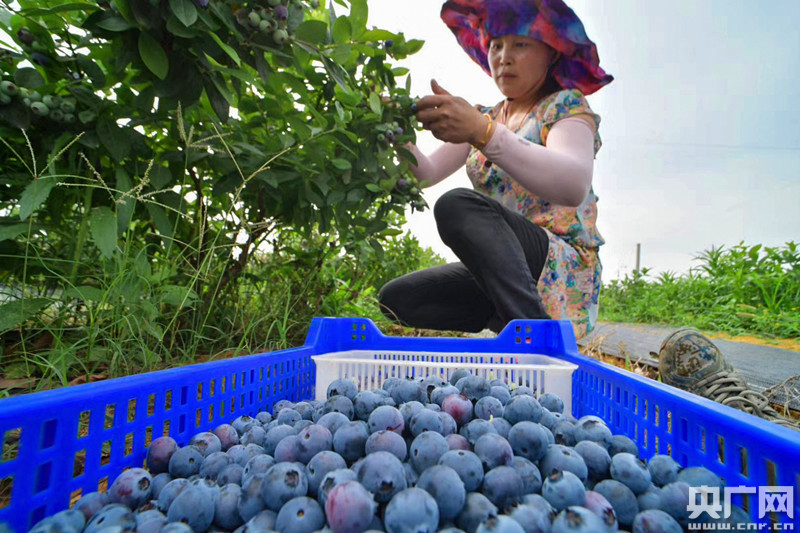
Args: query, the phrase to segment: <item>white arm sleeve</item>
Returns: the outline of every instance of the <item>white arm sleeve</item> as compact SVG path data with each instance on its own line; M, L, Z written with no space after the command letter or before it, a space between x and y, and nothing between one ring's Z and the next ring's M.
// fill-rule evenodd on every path
M519 136L508 129L502 124L498 124L493 136L482 151L485 156L531 193L548 202L560 205L576 207L584 201L591 187L594 156L594 132L591 126L581 118L571 117L560 120L553 125L546 140L546 146L537 145Z
M470 150L470 145L467 143L456 144L450 143L446 143L441 146L429 156L425 155L414 145L410 144L406 146L413 154L417 160L418 166L410 164L410 168L412 172L419 181L425 181L427 186L432 186L450 176L464 165Z

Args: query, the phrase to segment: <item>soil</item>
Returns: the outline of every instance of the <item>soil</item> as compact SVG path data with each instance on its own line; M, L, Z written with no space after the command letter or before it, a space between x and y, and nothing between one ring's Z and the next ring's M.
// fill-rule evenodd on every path
M800 352L800 339L780 339L782 338L769 339L761 338L750 335L740 335L734 336L721 332L704 332L708 337L737 342L766 346L770 346L793 351Z

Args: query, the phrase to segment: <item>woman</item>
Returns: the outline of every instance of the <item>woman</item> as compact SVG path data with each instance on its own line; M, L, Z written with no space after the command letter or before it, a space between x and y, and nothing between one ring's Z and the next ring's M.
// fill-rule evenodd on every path
M442 18L463 48L492 77L505 99L492 108L477 108L431 81L433 94L418 101L417 116L422 125L445 144L429 156L410 146L418 162L412 169L417 178L428 186L441 182L465 164L474 188L450 190L434 205L434 215L441 238L461 261L412 273L389 282L381 289L379 298L384 314L412 327L476 332L488 328L498 332L513 318L569 319L578 338L593 329L596 318L602 271L597 249L604 241L595 228L597 198L591 188L593 158L601 145L597 129L600 120L584 99L614 79L601 70L595 45L589 40L578 17L560 0L449 0L442 6Z

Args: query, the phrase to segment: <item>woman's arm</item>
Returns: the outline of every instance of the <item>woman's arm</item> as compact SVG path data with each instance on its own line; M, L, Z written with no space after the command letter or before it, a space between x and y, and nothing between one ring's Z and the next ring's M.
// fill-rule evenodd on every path
M577 207L584 201L591 186L594 156L594 133L596 126L592 116L581 114L574 115L558 121L551 127L544 146L535 144L515 134L501 124L488 122L490 140L481 148L480 144L487 130L487 118L462 98L454 97L432 80L433 95L422 98L418 103L417 117L425 129L430 130L437 139L452 143L471 143L479 146L487 159L496 164L531 193L548 202L566 206Z
M451 175L464 165L471 146L467 143L455 144L446 142L429 156L424 154L414 145L409 144L405 147L414 154L417 161L417 167L410 163L410 168L415 177L427 187L437 184Z
M579 206L585 199L591 187L594 156L594 127L581 116L573 116L558 121L551 127L545 146L535 144L513 133L502 124L498 124L491 138L482 151L487 158L504 170L507 174L533 194L544 200L555 204L573 207Z

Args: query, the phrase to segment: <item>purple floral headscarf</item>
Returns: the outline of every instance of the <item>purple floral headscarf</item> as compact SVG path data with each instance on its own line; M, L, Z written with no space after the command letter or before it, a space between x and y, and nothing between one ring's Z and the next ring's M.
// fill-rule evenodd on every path
M554 66L552 73L557 82L564 88L577 89L586 95L593 93L612 81L613 77L600 68L596 45L589 39L579 18L562 0L447 0L441 10L441 18L453 32L458 42L471 58L490 74L488 59L488 47L491 37L510 35L528 36L543 42L563 54Z

